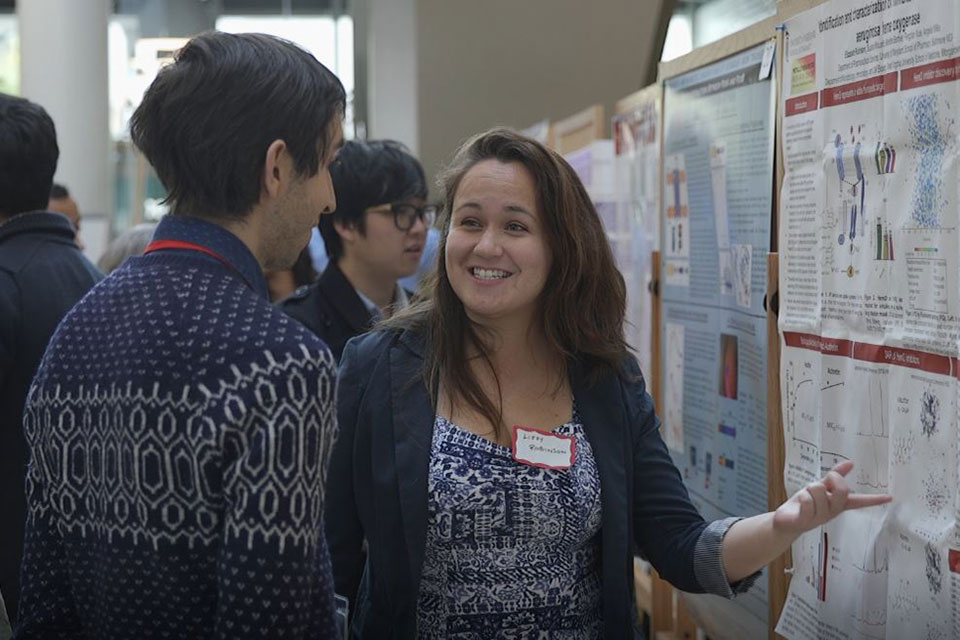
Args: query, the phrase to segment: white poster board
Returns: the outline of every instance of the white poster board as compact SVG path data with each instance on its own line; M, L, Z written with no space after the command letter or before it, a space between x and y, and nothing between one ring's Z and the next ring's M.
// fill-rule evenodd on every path
M777 631L788 638L960 638L960 533L957 529L958 493L957 373L958 369L958 260L960 109L960 15L955 0L834 0L786 21L781 145L785 172L779 211L781 370L786 492L793 493L844 459L856 462L849 479L855 492L894 494L892 505L848 513L801 538L793 547L794 576Z

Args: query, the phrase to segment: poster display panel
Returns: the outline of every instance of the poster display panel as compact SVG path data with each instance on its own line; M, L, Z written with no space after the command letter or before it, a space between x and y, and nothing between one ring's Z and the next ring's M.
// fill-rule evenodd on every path
M624 278L627 291L627 304L625 338L636 354L645 376L653 374L651 348L652 297L649 286L653 278L651 261L653 252L659 247L659 169L661 114L659 91L647 90L628 112L614 116L612 123L615 151L614 161L616 204L615 216L607 225L607 230L618 266Z
M766 260L769 249L773 203L775 85L770 70L770 45L761 45L665 81L664 92L663 172L661 178L661 209L663 392L664 437L694 501L707 520L767 511L767 330L763 298L767 288ZM752 590L731 603L719 602L762 631L767 623L767 580L763 576Z
M954 0L833 0L785 21L782 151L785 172L779 210L781 370L780 374L785 448L784 480L788 493L794 493L844 459L856 463L848 479L854 492L894 494L891 505L848 513L800 538L793 546L794 579L776 631L788 638L960 638L960 533L957 528L958 498L957 369L959 292L958 285L958 149L960 125L960 13Z

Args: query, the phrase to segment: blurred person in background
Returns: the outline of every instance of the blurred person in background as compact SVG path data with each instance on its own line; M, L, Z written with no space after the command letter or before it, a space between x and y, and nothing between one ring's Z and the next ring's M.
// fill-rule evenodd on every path
M75 231L75 240L81 251L85 248L80 237L80 214L78 206L76 202L70 194L66 187L58 183L54 183L51 187L49 201L46 208L50 211L60 213L66 216L70 221Z
M308 250L304 248L294 265L291 269L266 271L265 273L271 301L276 302L286 298L295 293L298 288L308 286L316 280L317 274L313 268Z
M418 292L421 285L435 271L437 255L437 248L439 244L439 230L432 225L427 231L425 248L417 270L414 274L398 279L399 284L409 291ZM322 273L330 261L324 243L323 237L318 228L313 232L308 248L312 265L316 273Z
M26 509L24 484L28 455L21 419L28 389L46 347L58 324L70 309L102 276L82 254L75 242L75 228L65 216L47 210L52 181L59 157L59 150L53 121L41 106L21 98L0 94L0 586L10 619L16 619L19 600L19 581Z
M425 203L427 191L424 171L419 162L398 141L350 141L344 145L331 172L338 205L332 216L324 217L319 226L330 262L318 280L281 303L281 308L324 340L338 359L347 340L370 329L375 323L408 306L412 292L398 284L398 280L416 272L426 243L426 231L434 221L436 208Z
M156 171L168 194L171 212L162 218L143 256L129 258L73 309L52 339L31 389L23 420L31 455L20 611L15 638L331 638L337 627L329 557L321 526L327 458L337 430L332 406L336 364L322 341L268 303L264 269L290 269L322 215L336 206L329 170L341 142L345 92L341 82L310 53L287 41L267 35L209 32L191 39L157 75L130 121L131 138ZM79 446L91 461L70 454Z
M97 265L105 274L109 274L122 265L127 258L142 254L151 240L157 227L157 223L142 223L126 230L111 242L98 260Z

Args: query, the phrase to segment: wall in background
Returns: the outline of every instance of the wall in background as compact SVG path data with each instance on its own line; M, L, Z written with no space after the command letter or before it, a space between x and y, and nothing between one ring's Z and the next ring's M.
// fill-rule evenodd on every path
M648 75L659 55L665 28L661 23L665 0L605 0L587 3L580 0L487 0L480 2L441 0L418 0L417 24L418 40L420 154L429 176L434 174L450 157L461 141L473 134L499 124L524 127L544 118L559 120L598 102L605 105L609 116L616 101L653 80Z
M364 54L370 100L367 104L368 138L399 138L418 153L431 180L463 139L497 124L523 128L545 118L557 121L599 101L611 112L615 101L651 82L666 25L673 4L671 0L600 0L586 4L581 0L487 0L478 3L459 0L400 0L408 13L401 17L392 0L353 0L350 11L357 17L358 47L366 39ZM362 19L356 12L358 8L367 13Z

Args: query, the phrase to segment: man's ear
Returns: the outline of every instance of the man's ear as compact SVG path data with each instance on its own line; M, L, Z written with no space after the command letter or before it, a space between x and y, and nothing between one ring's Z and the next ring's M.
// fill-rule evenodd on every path
M291 159L285 142L280 139L276 139L268 147L266 153L263 172L263 187L265 194L274 198L282 193L291 174Z
M356 241L357 237L360 235L359 231L355 226L344 224L344 222L340 220L334 220L333 225L335 230L340 237L343 244L350 244Z

